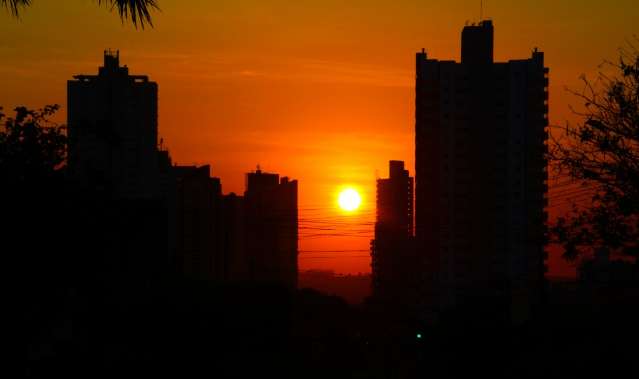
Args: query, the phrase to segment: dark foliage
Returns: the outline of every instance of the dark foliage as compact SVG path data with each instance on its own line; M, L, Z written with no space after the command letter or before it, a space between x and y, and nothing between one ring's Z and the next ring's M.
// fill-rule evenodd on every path
M584 104L585 110L577 113L585 120L578 125L559 128L563 137L555 141L550 158L560 172L592 189L591 205L587 207L575 207L572 212L559 218L551 230L554 240L562 244L565 250L565 259L574 260L599 248L606 248L612 252L637 258L639 254L639 50L633 48L623 53L618 64L606 63L615 69L615 76L600 75L599 81L592 83L584 78L585 88L583 92L573 92Z
M96 0L100 6L104 4L112 10L116 10L123 21L128 19L132 22L134 26L144 28L146 24L153 26L151 12L154 10L160 10L156 0ZM19 16L21 9L32 4L32 0L0 0L0 3L6 8L15 16Z
M137 28L138 24L142 29L147 24L153 27L151 12L153 10L160 10L156 0L98 0L98 4L105 4L111 8L111 10L116 9L122 20L129 19Z
M20 11L20 7L25 7L31 4L31 0L0 0L0 3L11 12L14 16L18 16Z
M67 141L64 126L50 122L49 118L60 108L56 105L51 105L39 110L30 110L24 107L15 108L15 117L7 117L0 111L0 179L5 186L24 185L30 183L35 183L52 178L65 160L66 154L66 145Z

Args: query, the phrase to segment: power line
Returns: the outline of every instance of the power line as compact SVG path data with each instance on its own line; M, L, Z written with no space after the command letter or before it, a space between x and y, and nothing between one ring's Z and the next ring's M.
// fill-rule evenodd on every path
M306 253L304 254L311 253L333 253L354 252L369 252L369 250L367 249L345 249L343 250L300 250L299 253Z
M349 256L336 256L316 257L300 257L298 258L304 260L323 259L333 259L352 258L370 258L370 256L366 255L353 255Z

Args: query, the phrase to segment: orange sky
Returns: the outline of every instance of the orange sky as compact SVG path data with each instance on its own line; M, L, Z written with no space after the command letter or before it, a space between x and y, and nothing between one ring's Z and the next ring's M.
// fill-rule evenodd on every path
M343 272L369 272L368 248L374 219L375 176L386 176L388 159L403 159L414 173L414 53L424 47L432 58L460 60L460 31L466 21L477 21L480 1L368 0L308 0L304 2L256 0L210 1L159 0L163 12L154 14L155 28L139 32L90 0L38 1L18 21L0 12L0 103L6 110L20 104L36 107L56 102L64 106L59 119L65 120L66 82L73 74L96 72L105 48L120 49L122 62L135 74L146 74L159 83L160 133L178 164L211 164L214 175L222 178L224 192L243 192L244 174L260 164L263 169L300 179L300 215L302 228L330 224L329 234L347 234L345 238L320 236L316 229L302 229L300 269L323 268ZM579 74L593 75L602 59L616 59L618 47L633 36L639 23L637 0L585 1L520 0L513 1L486 1L484 14L495 22L495 52L497 60L528 58L534 46L545 52L550 72L550 123L561 124L572 118L567 105L577 101L565 92L564 87L579 88ZM364 203L361 211L347 217L335 209L337 188L348 183L361 189ZM566 272L566 267L552 256L551 275ZM311 250L354 250L334 253L307 253Z

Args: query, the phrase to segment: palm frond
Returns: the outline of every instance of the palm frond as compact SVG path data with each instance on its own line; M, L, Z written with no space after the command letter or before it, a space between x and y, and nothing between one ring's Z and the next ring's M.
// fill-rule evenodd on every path
M151 12L154 10L160 10L157 0L96 0L99 5L105 5L109 6L111 10L116 10L123 21L129 19L135 27L140 26L143 30L146 25L153 26ZM32 5L32 0L0 0L0 6L5 7L14 17L19 17L21 8Z
M0 4L4 7L8 9L11 14L16 17L18 17L20 8L23 7L27 6L31 4L31 0L0 0Z
M135 27L139 26L144 29L146 23L147 24L153 27L151 11L160 9L156 0L97 0L100 5L105 4L110 6L111 10L116 9L122 20L129 19L131 20Z

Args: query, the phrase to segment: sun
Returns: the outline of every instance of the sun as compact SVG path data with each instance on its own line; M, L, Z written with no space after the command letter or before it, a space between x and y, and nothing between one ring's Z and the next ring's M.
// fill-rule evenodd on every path
M351 188L346 188L339 193L338 202L341 209L345 211L350 212L357 210L361 204L361 197L355 189Z

